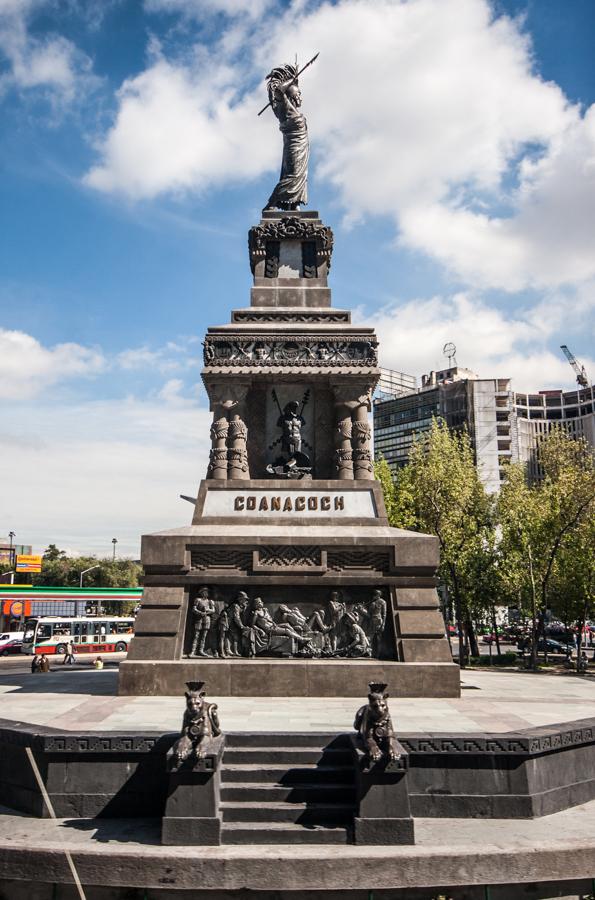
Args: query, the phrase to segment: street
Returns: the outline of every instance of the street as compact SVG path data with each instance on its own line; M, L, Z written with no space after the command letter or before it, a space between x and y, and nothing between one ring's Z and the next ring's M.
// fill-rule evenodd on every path
M15 654L7 656L0 656L0 674L19 674L31 672L32 655ZM71 666L63 664L63 656L49 657L51 670L77 670L92 669L96 654L79 654L76 658L76 662ZM117 668L121 660L126 659L126 652L103 654L104 668Z

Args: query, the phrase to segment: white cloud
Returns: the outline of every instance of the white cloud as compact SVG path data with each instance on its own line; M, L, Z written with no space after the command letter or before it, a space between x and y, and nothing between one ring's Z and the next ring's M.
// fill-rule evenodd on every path
M60 382L77 377L95 375L105 367L107 361L99 350L84 347L75 343L58 344L50 348L45 347L33 337L23 332L0 329L0 397L7 399L18 399L30 397Z
M21 405L4 425L0 437L0 454L5 472L21 473L26 480L26 491L21 477L3 478L3 515L17 533L40 550L52 542L80 553L90 552L107 555L111 550L111 538L118 538L118 554L139 556L141 534L190 523L192 508L178 497L182 493L195 496L200 478L204 477L208 455L210 414L195 403L172 401L167 389L153 399L124 398L109 401L65 404Z
M196 385L186 389L181 378L171 378L143 397L127 395L126 370L121 364L121 357L71 343L47 348L29 334L0 330L0 396L18 401L6 412L0 432L0 458L2 462L2 513L22 539L42 550L50 541L83 552L106 553L115 535L120 553L139 556L140 534L190 522L191 509L177 498L180 493L194 494L205 472L208 458L210 413L198 403ZM117 372L120 396L106 400L81 399L81 379L96 373L110 374L110 369ZM156 356L174 352L189 358L196 344L194 338L180 338L161 347ZM67 379L69 390L58 394L49 388ZM136 361L152 370L160 368L150 359Z
M383 366L419 376L423 373L444 368L446 360L442 353L443 344L453 341L456 345L457 363L484 378L512 377L514 390L537 390L562 387L568 390L574 386L574 376L560 350L554 352L546 345L559 327L564 310L559 307L557 316L553 314L554 305L535 306L513 314L493 308L476 296L460 293L449 297L442 296L386 307L365 320L375 326L380 344L380 362ZM588 372L595 372L595 359L582 359Z
M169 341L164 346L153 349L147 346L127 349L116 355L116 363L124 370L133 370L152 369L163 374L179 370L200 367L202 360L202 356L196 346L198 339L193 337L185 337L175 341Z
M99 148L101 159L86 177L88 185L138 198L179 190L200 190L275 171L281 146L272 117L255 117L265 98L262 76L273 61L292 59L296 50L303 61L317 49L321 55L302 82L317 174L333 182L349 220L380 214L392 217L401 243L436 258L470 286L508 289L576 284L595 274L595 109L583 113L569 104L557 85L544 82L533 70L531 47L518 22L502 17L494 19L487 0L345 0L316 7L296 2L276 17L243 29L234 21L211 57L199 46L193 62L153 61L147 70L121 87L117 117ZM259 82L256 91L242 95L249 78ZM178 6L187 10L201 5L179 0Z
M85 183L100 190L121 192L133 198L157 196L160 192L207 188L211 183L231 183L260 174L262 166L274 158L273 147L261 154L246 152L246 146L253 146L259 130L254 111L245 103L233 107L230 102L237 72L211 59L201 59L201 75L159 58L151 67L137 77L124 82L119 94L120 106L116 121L101 147L103 162L88 173Z
M91 60L69 40L58 34L47 34L42 39L32 35L28 27L30 18L33 13L48 5L47 0L0 0L0 58L5 57L10 69L0 77L0 90L12 87L22 90L44 89L53 101L71 102L83 88L94 81L91 71Z
M203 19L206 15L214 13L222 13L228 17L245 16L255 19L259 17L271 6L273 0L145 0L145 9L149 12L159 12L178 13L189 18Z

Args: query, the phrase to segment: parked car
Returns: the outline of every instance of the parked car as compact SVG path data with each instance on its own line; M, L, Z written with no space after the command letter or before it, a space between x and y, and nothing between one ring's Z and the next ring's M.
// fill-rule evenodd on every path
M495 633L490 633L492 634L484 634L482 637L482 642L484 642L488 644L495 643L496 639L496 637ZM501 642L503 639L501 635L498 636Z
M21 653L22 647L22 640L10 640L3 643L0 649L0 655L5 656L15 653Z
M562 631L546 629L546 637L549 639L562 644L574 647L575 643L575 634L571 631Z
M15 641L22 642L24 636L24 632L5 632L0 634L0 654L1 654L6 645Z
M568 645L559 641L549 638L538 640L538 652L545 652L547 648L547 653L557 653L566 655L568 651Z
M538 652L545 652L547 649L547 653L552 654L561 654L566 655L568 651L568 646L550 638L543 639L542 638L538 640L537 648ZM531 647L531 641L530 637L518 641L518 649L522 652L529 652Z

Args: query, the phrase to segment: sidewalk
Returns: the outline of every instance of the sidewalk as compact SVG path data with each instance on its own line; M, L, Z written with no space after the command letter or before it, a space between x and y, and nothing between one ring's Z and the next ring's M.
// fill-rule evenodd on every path
M561 676L513 672L463 671L462 676L462 695L460 699L394 699L389 702L397 732L504 732L595 717L595 682L571 675ZM67 730L179 730L184 706L184 697L118 697L117 692L117 671L73 667L44 675L0 674L0 718ZM265 698L211 697L218 703L223 728L228 731L351 731L358 701L351 698Z

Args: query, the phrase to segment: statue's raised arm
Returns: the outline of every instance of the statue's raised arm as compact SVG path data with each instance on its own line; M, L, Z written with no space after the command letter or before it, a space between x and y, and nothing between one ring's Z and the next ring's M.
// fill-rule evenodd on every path
M266 205L266 209L294 210L307 203L307 182L309 151L309 143L306 119L301 111L301 94L299 86L298 77L307 66L298 71L297 66L288 64L274 68L266 77L269 102L262 112L270 105L279 122L279 128L283 136L283 152L280 178ZM307 65L314 62L315 56Z

